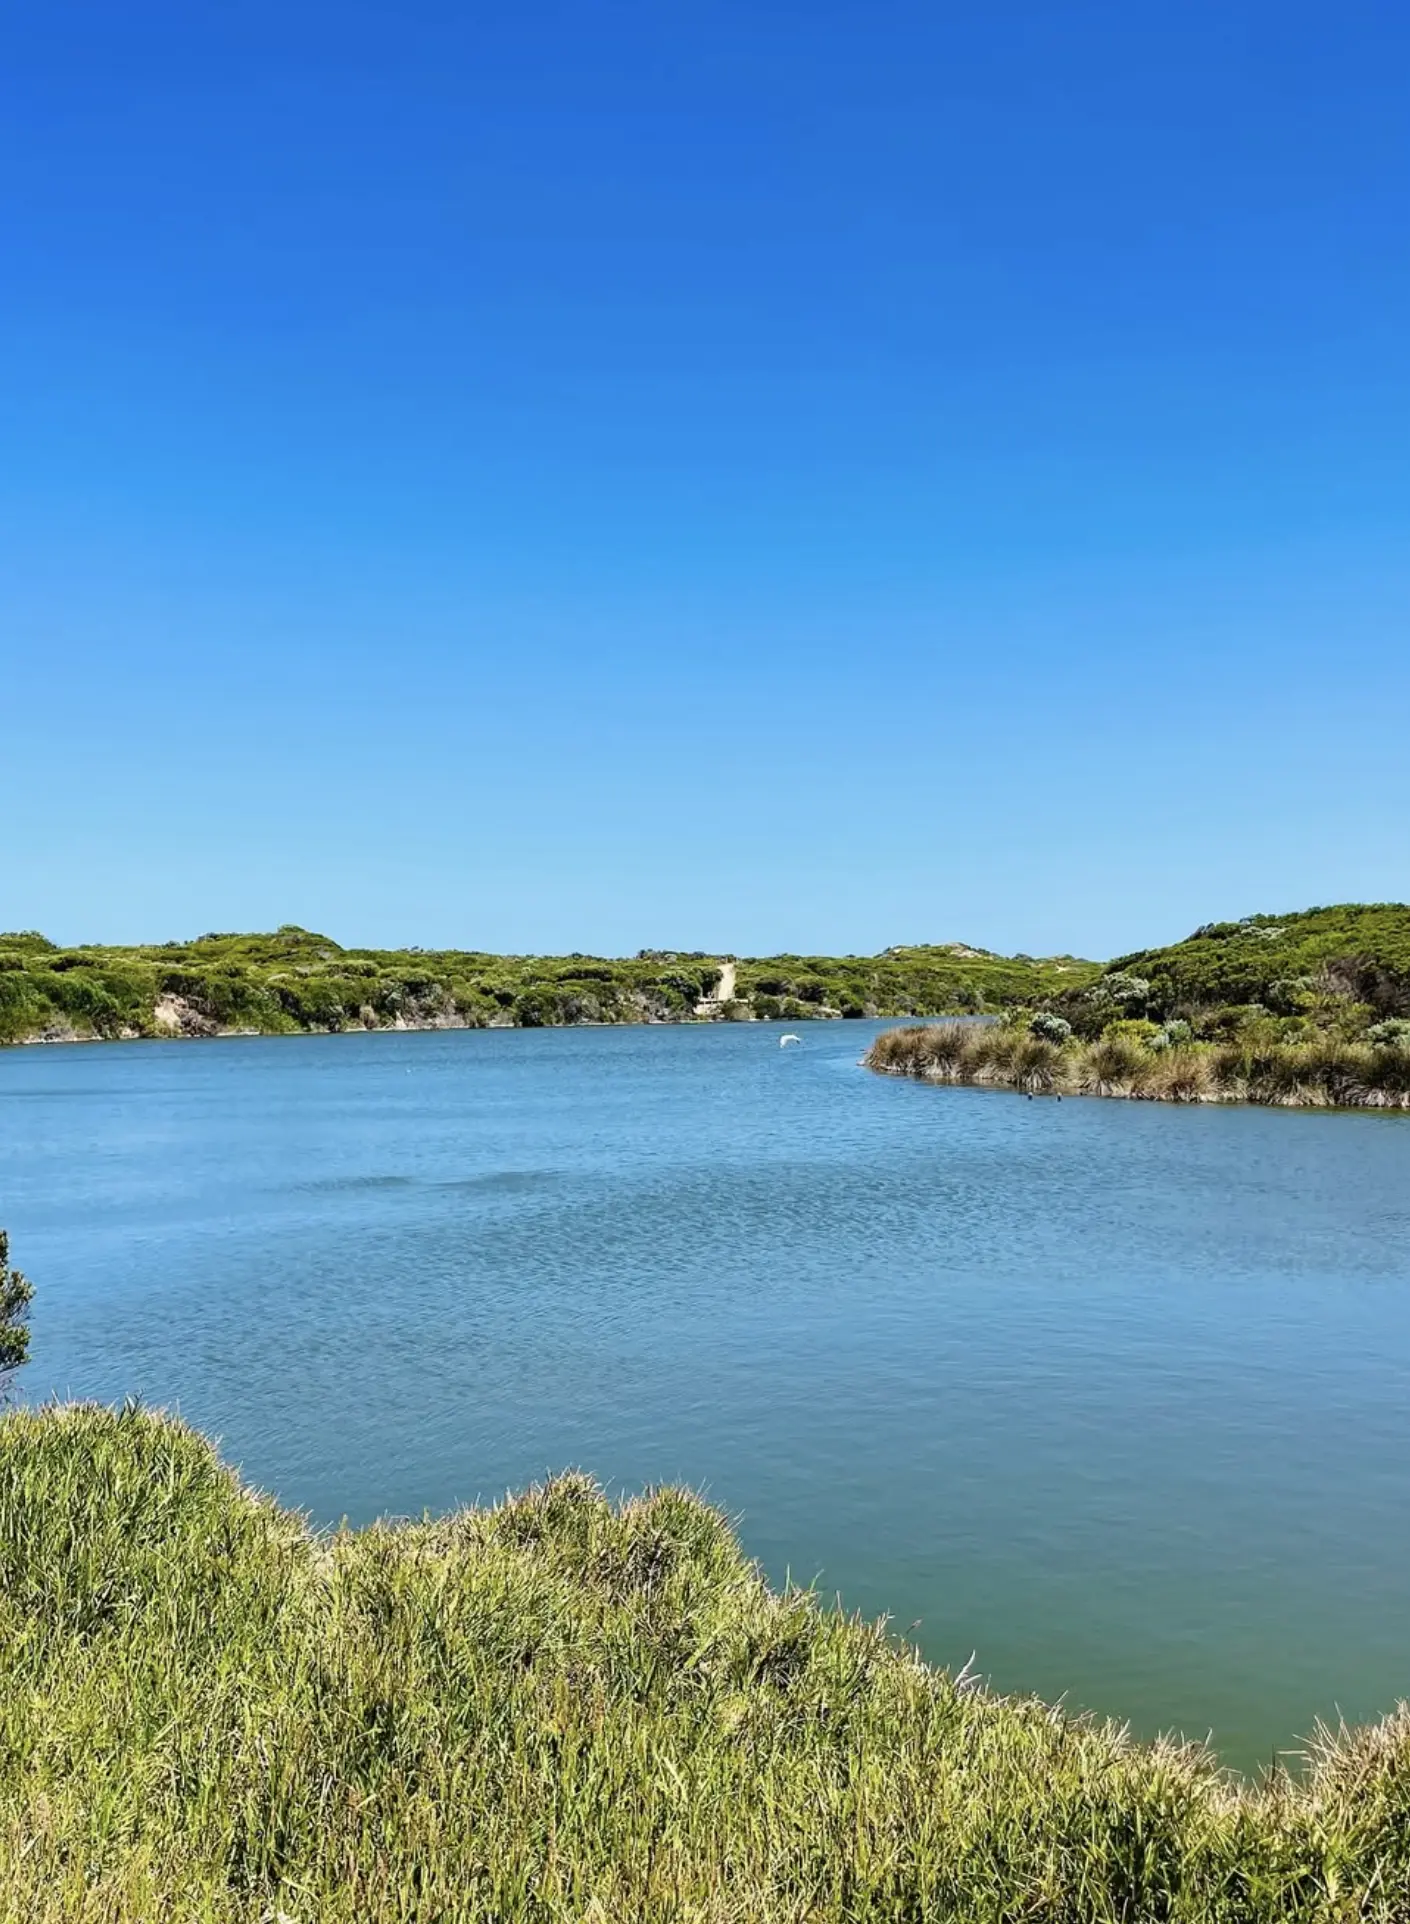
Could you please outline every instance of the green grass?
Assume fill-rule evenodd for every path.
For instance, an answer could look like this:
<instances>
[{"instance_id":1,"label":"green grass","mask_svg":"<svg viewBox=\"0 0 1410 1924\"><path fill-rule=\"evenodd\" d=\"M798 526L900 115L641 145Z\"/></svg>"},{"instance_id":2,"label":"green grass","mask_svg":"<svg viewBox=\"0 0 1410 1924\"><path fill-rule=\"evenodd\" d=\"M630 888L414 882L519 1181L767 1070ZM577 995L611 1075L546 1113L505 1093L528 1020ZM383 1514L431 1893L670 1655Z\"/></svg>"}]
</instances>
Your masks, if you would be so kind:
<instances>
[{"instance_id":1,"label":"green grass","mask_svg":"<svg viewBox=\"0 0 1410 1924\"><path fill-rule=\"evenodd\" d=\"M566 1478L491 1510L325 1537L243 1488L198 1435L153 1415L69 1406L0 1420L0 1917L6 1924L437 1920L698 1920L700 1924L821 1924L821 1920L983 1920L985 1924L1135 1924L1144 1920L1401 1920L1410 1915L1410 1714L1323 1742L1305 1775L1237 1787L1198 1749L1135 1745L1113 1728L932 1671L878 1629L765 1587L721 1517L690 1495L666 1489L615 1509L584 1479Z\"/></svg>"},{"instance_id":2,"label":"green grass","mask_svg":"<svg viewBox=\"0 0 1410 1924\"><path fill-rule=\"evenodd\" d=\"M721 957L648 950L632 958L498 956L480 952L344 949L328 938L291 925L268 935L214 934L161 946L59 948L33 932L0 934L0 1042L234 1032L287 1033L409 1026L532 1026L690 1020L721 980ZM732 1015L788 1018L923 1014L1011 1005L1058 994L1097 975L1096 964L1000 957L953 946L889 951L874 958L782 957L741 963Z\"/></svg>"}]
</instances>

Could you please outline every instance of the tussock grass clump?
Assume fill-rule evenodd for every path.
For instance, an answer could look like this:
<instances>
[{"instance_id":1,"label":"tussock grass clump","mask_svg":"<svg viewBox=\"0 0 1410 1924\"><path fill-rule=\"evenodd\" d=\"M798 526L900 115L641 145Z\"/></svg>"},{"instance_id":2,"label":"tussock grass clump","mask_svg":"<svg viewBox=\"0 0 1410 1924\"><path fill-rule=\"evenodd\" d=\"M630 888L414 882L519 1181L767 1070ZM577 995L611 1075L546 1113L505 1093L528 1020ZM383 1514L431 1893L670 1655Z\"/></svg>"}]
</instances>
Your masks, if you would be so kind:
<instances>
[{"instance_id":1,"label":"tussock grass clump","mask_svg":"<svg viewBox=\"0 0 1410 1924\"><path fill-rule=\"evenodd\" d=\"M1117 1035L1100 1039L1086 1051L1084 1061L1085 1075L1079 1085L1085 1093L1104 1095L1132 1095L1142 1089L1154 1065L1151 1052L1131 1037Z\"/></svg>"},{"instance_id":2,"label":"tussock grass clump","mask_svg":"<svg viewBox=\"0 0 1410 1924\"><path fill-rule=\"evenodd\" d=\"M1138 1086L1140 1095L1149 1099L1186 1102L1207 1100L1216 1090L1210 1051L1197 1045L1180 1045L1153 1054L1154 1059Z\"/></svg>"},{"instance_id":3,"label":"tussock grass clump","mask_svg":"<svg viewBox=\"0 0 1410 1924\"><path fill-rule=\"evenodd\" d=\"M1016 1025L972 1025L954 1022L886 1032L876 1039L866 1060L872 1067L941 1081L993 1083L1004 1086L1049 1090L1061 1086L1067 1060L1062 1046Z\"/></svg>"},{"instance_id":4,"label":"tussock grass clump","mask_svg":"<svg viewBox=\"0 0 1410 1924\"><path fill-rule=\"evenodd\" d=\"M1410 1049L1398 1044L1377 1047L1328 1035L1290 1042L1181 1040L1173 1043L1157 1031L1149 1039L1116 1030L1089 1041L1076 1036L1058 1043L1034 1034L1019 1022L975 1028L953 1023L889 1030L877 1037L864 1061L876 1071L934 1081L1006 1088L1031 1093L1071 1093L1179 1102L1235 1101L1285 1105L1410 1108Z\"/></svg>"},{"instance_id":5,"label":"tussock grass clump","mask_svg":"<svg viewBox=\"0 0 1410 1924\"><path fill-rule=\"evenodd\" d=\"M311 1920L789 1920L1128 1920L1398 1920L1410 1913L1410 1711L1372 1730L1322 1736L1308 1778L1237 1789L1198 1748L1134 1745L1117 1729L931 1671L877 1628L765 1587L719 1514L670 1489L613 1508L585 1478L566 1477L492 1509L323 1537L242 1487L197 1434L152 1414L82 1407L10 1413L0 1426L0 1918L34 1924Z\"/></svg>"}]
</instances>

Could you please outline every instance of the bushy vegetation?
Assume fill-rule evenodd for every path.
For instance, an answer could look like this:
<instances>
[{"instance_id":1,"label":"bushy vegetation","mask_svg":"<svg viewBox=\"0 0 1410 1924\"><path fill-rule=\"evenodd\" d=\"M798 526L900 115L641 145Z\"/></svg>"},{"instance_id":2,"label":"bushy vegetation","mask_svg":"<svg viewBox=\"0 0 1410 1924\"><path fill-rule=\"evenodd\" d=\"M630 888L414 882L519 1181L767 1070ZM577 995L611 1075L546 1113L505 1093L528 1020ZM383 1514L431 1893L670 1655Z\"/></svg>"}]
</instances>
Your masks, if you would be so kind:
<instances>
[{"instance_id":1,"label":"bushy vegetation","mask_svg":"<svg viewBox=\"0 0 1410 1924\"><path fill-rule=\"evenodd\" d=\"M1344 1033L1362 1033L1381 1020L1410 1017L1410 907L1401 903L1320 908L1279 916L1257 914L1238 922L1207 924L1181 943L1126 955L1108 964L1097 979L1065 997L1063 1010L1085 1034L1099 1033L1114 1018L1184 1019L1200 1034L1246 1027L1251 1019L1268 1018L1324 1027L1335 1017Z\"/></svg>"},{"instance_id":2,"label":"bushy vegetation","mask_svg":"<svg viewBox=\"0 0 1410 1924\"><path fill-rule=\"evenodd\" d=\"M33 1295L32 1287L23 1273L10 1265L8 1233L0 1229L0 1398L4 1395L9 1379L27 1360L29 1345L28 1311Z\"/></svg>"},{"instance_id":3,"label":"bushy vegetation","mask_svg":"<svg viewBox=\"0 0 1410 1924\"><path fill-rule=\"evenodd\" d=\"M1023 1018L981 1031L904 1030L880 1037L868 1059L874 1068L941 1080L1043 1091L1099 1094L1170 1100L1225 1100L1346 1106L1410 1107L1410 906L1380 905L1333 908L1205 926L1183 943L1127 955L1043 998Z\"/></svg>"},{"instance_id":4,"label":"bushy vegetation","mask_svg":"<svg viewBox=\"0 0 1410 1924\"><path fill-rule=\"evenodd\" d=\"M200 1436L143 1412L67 1407L0 1418L0 1917L14 1924L381 1924L385 1920L615 1920L750 1924L922 1919L1049 1924L1403 1922L1410 1905L1410 1712L1318 1742L1306 1775L1238 1787L1198 1748L1135 1745L1114 1728L929 1669L878 1629L765 1587L718 1513L672 1489L614 1508L585 1480L569 1476L494 1509L325 1537L240 1486Z\"/></svg>"},{"instance_id":5,"label":"bushy vegetation","mask_svg":"<svg viewBox=\"0 0 1410 1924\"><path fill-rule=\"evenodd\" d=\"M498 956L480 952L344 949L330 939L290 925L270 935L211 934L189 942L135 948L89 947L62 950L35 933L0 934L0 1039L273 1033L395 1027L521 1026L690 1020L722 980L719 958L650 950L628 959ZM954 1009L998 1007L1055 994L1096 975L1096 964L996 957L955 948L891 950L879 958L784 958L740 963L735 1001L708 1014L749 1018L928 1014Z\"/></svg>"},{"instance_id":6,"label":"bushy vegetation","mask_svg":"<svg viewBox=\"0 0 1410 1924\"><path fill-rule=\"evenodd\" d=\"M984 1085L1045 1094L1080 1094L1172 1101L1243 1101L1270 1104L1410 1108L1410 1042L1353 1040L1315 1030L1304 1036L1264 1038L1257 1024L1218 1041L1197 1040L1189 1023L1173 1021L1164 1027L1140 1019L1117 1019L1095 1038L1060 1034L1066 1024L1042 1013L1030 1019L975 1026L952 1022L887 1031L876 1038L865 1060L875 1070L940 1082Z\"/></svg>"},{"instance_id":7,"label":"bushy vegetation","mask_svg":"<svg viewBox=\"0 0 1410 1924\"><path fill-rule=\"evenodd\" d=\"M823 1014L857 1017L941 1014L1000 1010L1056 996L1091 982L1101 972L1096 964L1073 958L1004 957L958 944L890 948L876 957L779 956L740 962L737 973L738 994L759 1014L792 1021Z\"/></svg>"},{"instance_id":8,"label":"bushy vegetation","mask_svg":"<svg viewBox=\"0 0 1410 1924\"><path fill-rule=\"evenodd\" d=\"M214 934L157 947L60 949L35 932L0 934L0 1042L46 1037L109 1037L445 1026L544 1026L715 1018L787 1020L1032 1011L1035 1038L1062 1044L1061 1024L1087 1043L1118 1032L1161 1048L1205 1043L1235 1046L1247 1055L1327 1041L1398 1051L1410 1018L1410 907L1386 904L1322 909L1206 926L1182 943L1125 956L1105 966L1070 958L1006 957L956 944L891 948L874 957L779 956L738 960L732 1001L716 1003L723 959L698 953L644 951L632 958L498 956L483 952L345 949L328 938L291 925L268 935Z\"/></svg>"}]
</instances>

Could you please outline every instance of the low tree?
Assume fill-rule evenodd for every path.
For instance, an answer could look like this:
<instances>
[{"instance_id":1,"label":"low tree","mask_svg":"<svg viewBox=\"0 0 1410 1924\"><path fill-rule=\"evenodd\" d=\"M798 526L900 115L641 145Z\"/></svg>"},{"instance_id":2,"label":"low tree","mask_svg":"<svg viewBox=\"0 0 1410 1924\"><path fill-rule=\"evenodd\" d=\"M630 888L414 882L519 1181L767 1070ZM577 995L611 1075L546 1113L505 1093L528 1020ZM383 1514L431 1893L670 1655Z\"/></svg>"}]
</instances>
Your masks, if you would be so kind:
<instances>
[{"instance_id":1,"label":"low tree","mask_svg":"<svg viewBox=\"0 0 1410 1924\"><path fill-rule=\"evenodd\" d=\"M10 1267L8 1233L0 1229L0 1389L7 1384L9 1376L27 1360L29 1343L27 1312L33 1293L32 1286L21 1272Z\"/></svg>"}]
</instances>

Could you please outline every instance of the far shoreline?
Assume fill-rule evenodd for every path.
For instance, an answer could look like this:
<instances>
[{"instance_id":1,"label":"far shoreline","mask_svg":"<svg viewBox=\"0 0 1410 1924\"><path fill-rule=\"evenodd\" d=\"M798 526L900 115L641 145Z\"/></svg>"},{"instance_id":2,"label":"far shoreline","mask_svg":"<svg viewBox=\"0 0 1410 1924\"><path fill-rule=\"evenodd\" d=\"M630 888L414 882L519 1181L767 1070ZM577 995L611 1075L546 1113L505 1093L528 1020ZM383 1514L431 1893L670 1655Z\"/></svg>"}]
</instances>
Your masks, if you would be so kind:
<instances>
[{"instance_id":1,"label":"far shoreline","mask_svg":"<svg viewBox=\"0 0 1410 1924\"><path fill-rule=\"evenodd\" d=\"M781 1028L792 1024L833 1026L845 1023L915 1021L937 1024L995 1019L961 1014L911 1018L890 1015L854 1017L831 1011L802 1016L689 1016L677 1018L637 1017L612 1021L594 1018L552 1023L433 1021L279 1029L221 1028L204 1031L134 1031L116 1035L56 1033L30 1035L0 1041L0 1052L34 1047L100 1045L104 1047L142 1042L163 1044L210 1043L239 1039L285 1040L421 1033L461 1033L560 1032L584 1029L602 1030L635 1029Z\"/></svg>"}]
</instances>

